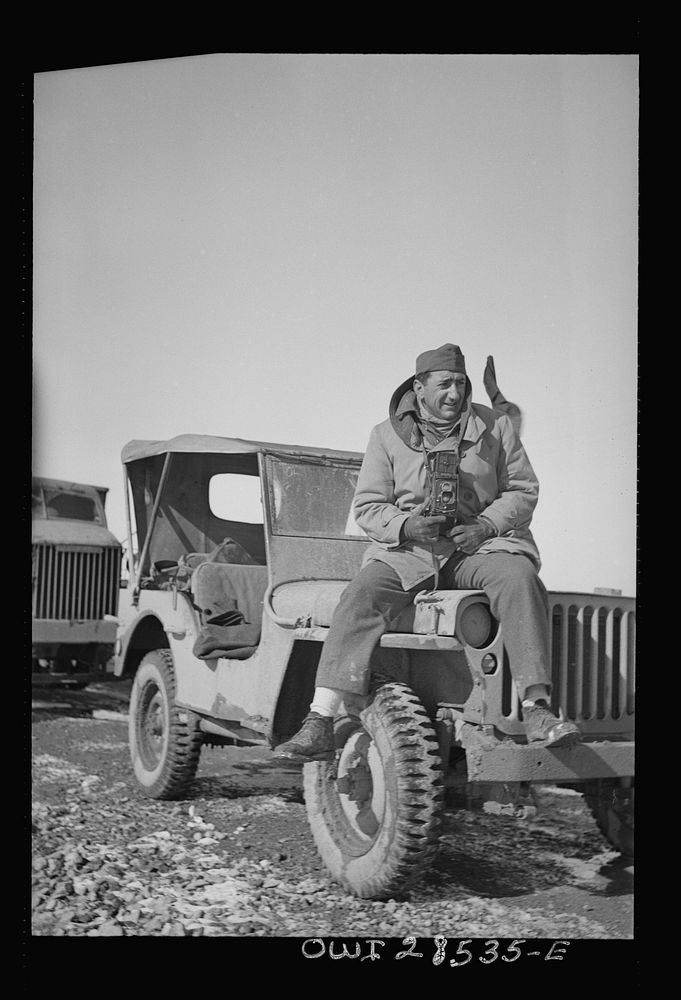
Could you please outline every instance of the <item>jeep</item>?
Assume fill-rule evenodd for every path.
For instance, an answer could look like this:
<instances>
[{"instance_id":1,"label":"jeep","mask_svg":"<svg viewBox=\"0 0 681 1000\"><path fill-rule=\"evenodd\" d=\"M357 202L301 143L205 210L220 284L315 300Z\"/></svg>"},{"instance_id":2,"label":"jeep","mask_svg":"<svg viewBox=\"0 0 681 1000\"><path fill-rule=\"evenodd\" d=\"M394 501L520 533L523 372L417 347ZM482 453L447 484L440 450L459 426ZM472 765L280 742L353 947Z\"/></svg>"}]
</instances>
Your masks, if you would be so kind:
<instances>
[{"instance_id":1,"label":"jeep","mask_svg":"<svg viewBox=\"0 0 681 1000\"><path fill-rule=\"evenodd\" d=\"M276 747L296 733L310 706L319 658L341 592L359 570L369 541L352 519L351 506L362 458L361 453L198 435L181 435L167 441L132 441L123 448L130 552L135 531L138 545L127 590L122 594L114 673L134 678L130 697L129 742L134 774L147 795L161 800L185 797L196 773L202 744ZM553 709L581 725L583 743L561 749L526 743L518 698L504 652L503 631L482 591L437 590L420 592L411 606L390 624L372 659L372 689L365 707L346 706L335 722L336 759L303 765L304 800L315 845L331 876L349 892L363 898L384 899L404 893L433 862L443 811L454 802L491 805L500 811L523 810L537 782L580 789L606 839L626 856L633 853L634 717L634 599L602 594L551 592ZM249 487L252 507L242 507Z\"/></svg>"}]
</instances>

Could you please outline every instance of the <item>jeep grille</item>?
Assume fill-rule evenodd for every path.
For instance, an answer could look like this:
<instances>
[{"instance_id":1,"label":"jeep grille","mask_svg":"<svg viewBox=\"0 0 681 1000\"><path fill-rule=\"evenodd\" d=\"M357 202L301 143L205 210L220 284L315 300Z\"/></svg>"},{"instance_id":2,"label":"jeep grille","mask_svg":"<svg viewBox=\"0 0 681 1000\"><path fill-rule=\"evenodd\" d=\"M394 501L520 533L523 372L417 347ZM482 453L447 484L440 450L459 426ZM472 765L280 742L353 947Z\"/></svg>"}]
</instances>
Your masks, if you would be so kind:
<instances>
[{"instance_id":1,"label":"jeep grille","mask_svg":"<svg viewBox=\"0 0 681 1000\"><path fill-rule=\"evenodd\" d=\"M555 712L560 707L566 717L579 723L584 733L627 733L633 731L635 682L635 615L633 599L604 598L597 595L550 593L552 632L551 666L552 670L552 707ZM504 670L504 715L512 719L519 719L520 704L506 664Z\"/></svg>"}]
</instances>

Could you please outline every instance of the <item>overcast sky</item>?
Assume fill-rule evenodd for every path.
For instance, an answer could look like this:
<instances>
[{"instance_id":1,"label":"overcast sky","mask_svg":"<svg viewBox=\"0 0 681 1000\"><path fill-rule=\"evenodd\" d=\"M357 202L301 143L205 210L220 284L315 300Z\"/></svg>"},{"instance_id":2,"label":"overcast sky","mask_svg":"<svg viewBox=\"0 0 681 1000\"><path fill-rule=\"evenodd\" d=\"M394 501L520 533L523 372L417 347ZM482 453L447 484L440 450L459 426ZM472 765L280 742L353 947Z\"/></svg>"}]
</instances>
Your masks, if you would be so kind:
<instances>
[{"instance_id":1,"label":"overcast sky","mask_svg":"<svg viewBox=\"0 0 681 1000\"><path fill-rule=\"evenodd\" d=\"M635 594L637 347L638 56L629 55L314 55L238 53L36 73L34 96L33 474L109 486L109 526L122 540L125 527L120 451L127 440L201 433L364 451L371 427L386 417L391 392L413 372L416 354L449 341L462 346L477 402L489 403L481 380L487 356L494 355L500 389L524 410L523 442L542 486L532 527L543 558L542 578L553 591L610 587Z\"/></svg>"}]
</instances>

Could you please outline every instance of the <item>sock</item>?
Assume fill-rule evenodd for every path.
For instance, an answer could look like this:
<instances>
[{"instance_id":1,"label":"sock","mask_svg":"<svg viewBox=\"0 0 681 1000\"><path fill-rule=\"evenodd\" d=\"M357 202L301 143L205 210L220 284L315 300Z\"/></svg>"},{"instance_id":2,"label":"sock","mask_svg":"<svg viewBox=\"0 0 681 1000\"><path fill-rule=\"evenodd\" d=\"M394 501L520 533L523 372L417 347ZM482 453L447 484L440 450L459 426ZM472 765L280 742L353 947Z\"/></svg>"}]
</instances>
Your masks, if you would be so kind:
<instances>
[{"instance_id":1,"label":"sock","mask_svg":"<svg viewBox=\"0 0 681 1000\"><path fill-rule=\"evenodd\" d=\"M310 707L310 711L314 711L321 716L326 717L335 717L343 699L343 692L332 688L317 687L315 690L313 700Z\"/></svg>"},{"instance_id":2,"label":"sock","mask_svg":"<svg viewBox=\"0 0 681 1000\"><path fill-rule=\"evenodd\" d=\"M547 686L542 684L536 684L529 686L525 692L525 696L522 701L522 707L531 707L539 701L543 701L547 706L551 703Z\"/></svg>"}]
</instances>

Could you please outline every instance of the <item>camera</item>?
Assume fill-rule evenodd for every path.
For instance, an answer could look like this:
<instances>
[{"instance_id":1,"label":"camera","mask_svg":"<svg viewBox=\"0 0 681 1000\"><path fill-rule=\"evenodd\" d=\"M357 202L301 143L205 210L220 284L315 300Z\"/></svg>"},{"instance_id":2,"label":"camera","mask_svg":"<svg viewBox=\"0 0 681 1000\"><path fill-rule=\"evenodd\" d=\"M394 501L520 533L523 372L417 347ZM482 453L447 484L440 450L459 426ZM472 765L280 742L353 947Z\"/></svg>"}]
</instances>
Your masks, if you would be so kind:
<instances>
[{"instance_id":1,"label":"camera","mask_svg":"<svg viewBox=\"0 0 681 1000\"><path fill-rule=\"evenodd\" d=\"M431 487L431 494L427 509L423 512L428 516L444 515L447 519L440 527L440 533L443 534L455 525L458 502L458 491L459 487L458 472L458 456L453 452L441 451L431 453L430 457Z\"/></svg>"}]
</instances>

